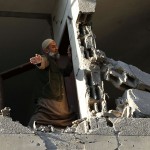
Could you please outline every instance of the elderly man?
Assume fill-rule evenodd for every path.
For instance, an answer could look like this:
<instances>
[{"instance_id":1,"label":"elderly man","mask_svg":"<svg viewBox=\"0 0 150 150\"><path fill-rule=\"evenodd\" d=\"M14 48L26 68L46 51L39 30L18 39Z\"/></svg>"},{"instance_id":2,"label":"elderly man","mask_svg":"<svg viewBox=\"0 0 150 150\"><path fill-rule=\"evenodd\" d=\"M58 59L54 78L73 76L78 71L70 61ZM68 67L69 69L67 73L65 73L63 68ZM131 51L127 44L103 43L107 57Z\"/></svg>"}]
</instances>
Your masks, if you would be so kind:
<instances>
[{"instance_id":1,"label":"elderly man","mask_svg":"<svg viewBox=\"0 0 150 150\"><path fill-rule=\"evenodd\" d=\"M35 65L36 65L38 69L38 73L40 81L38 88L37 95L36 93L37 104L35 112L30 121L28 125L32 127L34 121L35 121L37 126L43 125L45 126L52 125L56 127L63 127L70 126L72 123L73 119L75 119L75 115L69 110L65 92L63 76L67 76L71 73L72 69L72 65L71 60L68 64L65 69L60 69L57 64L57 60L59 59L58 47L55 41L51 39L47 39L43 41L42 45L43 55L35 54L35 56L31 58L30 57L30 62Z\"/></svg>"}]
</instances>

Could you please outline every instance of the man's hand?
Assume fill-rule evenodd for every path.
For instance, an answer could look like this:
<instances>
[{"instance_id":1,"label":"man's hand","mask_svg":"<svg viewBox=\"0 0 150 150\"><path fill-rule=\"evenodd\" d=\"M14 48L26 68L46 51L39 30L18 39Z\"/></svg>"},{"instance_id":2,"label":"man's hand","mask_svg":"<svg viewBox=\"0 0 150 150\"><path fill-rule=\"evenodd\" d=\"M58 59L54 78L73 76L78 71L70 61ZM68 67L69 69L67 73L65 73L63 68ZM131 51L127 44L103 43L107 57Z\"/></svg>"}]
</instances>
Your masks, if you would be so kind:
<instances>
[{"instance_id":1,"label":"man's hand","mask_svg":"<svg viewBox=\"0 0 150 150\"><path fill-rule=\"evenodd\" d=\"M42 56L38 54L35 54L35 57L32 57L30 58L30 62L35 65L40 64L42 61Z\"/></svg>"}]
</instances>

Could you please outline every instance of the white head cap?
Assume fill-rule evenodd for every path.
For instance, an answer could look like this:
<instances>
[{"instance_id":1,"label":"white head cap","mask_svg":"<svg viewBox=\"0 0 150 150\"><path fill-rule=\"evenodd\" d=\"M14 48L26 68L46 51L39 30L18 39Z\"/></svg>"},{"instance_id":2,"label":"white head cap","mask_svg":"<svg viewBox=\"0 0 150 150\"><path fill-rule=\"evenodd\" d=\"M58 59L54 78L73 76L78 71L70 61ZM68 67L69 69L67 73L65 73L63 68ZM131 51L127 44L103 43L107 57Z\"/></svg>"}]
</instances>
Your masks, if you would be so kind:
<instances>
[{"instance_id":1,"label":"white head cap","mask_svg":"<svg viewBox=\"0 0 150 150\"><path fill-rule=\"evenodd\" d=\"M45 50L52 41L55 41L52 39L47 39L43 41L42 44L42 49Z\"/></svg>"}]
</instances>

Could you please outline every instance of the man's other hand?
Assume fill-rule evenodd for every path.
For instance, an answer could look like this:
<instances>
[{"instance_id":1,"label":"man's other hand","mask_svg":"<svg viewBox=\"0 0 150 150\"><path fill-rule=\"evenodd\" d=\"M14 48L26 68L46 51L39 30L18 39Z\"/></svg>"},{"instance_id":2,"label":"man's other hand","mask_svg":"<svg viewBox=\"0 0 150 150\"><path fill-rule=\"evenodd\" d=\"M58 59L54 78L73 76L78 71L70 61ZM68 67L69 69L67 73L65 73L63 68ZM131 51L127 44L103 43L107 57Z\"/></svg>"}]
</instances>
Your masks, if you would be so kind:
<instances>
[{"instance_id":1,"label":"man's other hand","mask_svg":"<svg viewBox=\"0 0 150 150\"><path fill-rule=\"evenodd\" d=\"M38 54L35 54L35 56L30 58L30 62L35 65L40 64L42 61L42 56Z\"/></svg>"}]
</instances>

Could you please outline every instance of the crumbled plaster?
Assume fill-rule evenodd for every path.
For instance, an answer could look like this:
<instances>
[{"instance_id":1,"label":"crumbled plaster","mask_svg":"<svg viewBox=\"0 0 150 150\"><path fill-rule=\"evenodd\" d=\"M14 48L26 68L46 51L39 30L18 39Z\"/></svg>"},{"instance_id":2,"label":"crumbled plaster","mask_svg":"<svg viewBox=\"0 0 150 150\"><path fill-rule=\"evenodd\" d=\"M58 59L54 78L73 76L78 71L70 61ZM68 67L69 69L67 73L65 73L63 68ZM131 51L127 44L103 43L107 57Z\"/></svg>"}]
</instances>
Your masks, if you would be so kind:
<instances>
[{"instance_id":1,"label":"crumbled plaster","mask_svg":"<svg viewBox=\"0 0 150 150\"><path fill-rule=\"evenodd\" d=\"M149 117L150 113L148 109L150 104L148 100L149 96L150 88L150 74L146 73L134 66L125 63L121 61L116 61L107 57L103 51L96 48L95 36L92 31L91 22L91 14L90 7L86 6L87 3L94 3L96 2L91 0L86 3L84 0L79 1L79 4L84 3L86 7L90 10L88 14L82 7L78 7L82 10L80 13L76 23L77 29L79 47L81 48L82 60L79 65L82 67L82 74L85 81L83 84L85 84L86 90L85 98L87 103L89 113L87 117L89 118L93 116L105 117L109 118L116 117L116 118L121 117ZM103 84L103 80L107 80L120 90L124 91L124 95L116 100L116 110L107 110L107 103L105 89L105 85ZM86 120L82 124L86 125Z\"/></svg>"}]
</instances>

